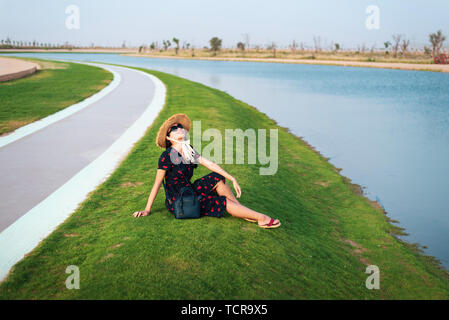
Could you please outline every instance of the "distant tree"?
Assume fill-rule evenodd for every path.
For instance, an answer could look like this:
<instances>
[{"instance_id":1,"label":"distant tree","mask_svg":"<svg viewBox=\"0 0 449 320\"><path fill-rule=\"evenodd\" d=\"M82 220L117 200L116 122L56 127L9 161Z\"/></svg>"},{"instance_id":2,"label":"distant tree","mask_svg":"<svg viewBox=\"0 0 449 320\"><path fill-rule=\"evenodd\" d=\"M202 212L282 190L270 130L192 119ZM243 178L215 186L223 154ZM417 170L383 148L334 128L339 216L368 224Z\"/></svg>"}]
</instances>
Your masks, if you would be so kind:
<instances>
[{"instance_id":1,"label":"distant tree","mask_svg":"<svg viewBox=\"0 0 449 320\"><path fill-rule=\"evenodd\" d=\"M168 40L164 40L163 43L164 50L166 50L171 46L171 42Z\"/></svg>"},{"instance_id":2,"label":"distant tree","mask_svg":"<svg viewBox=\"0 0 449 320\"><path fill-rule=\"evenodd\" d=\"M397 55L399 48L400 43L402 36L403 35L397 34L392 36L393 40L393 44L392 46L394 54L394 57L397 57Z\"/></svg>"},{"instance_id":3,"label":"distant tree","mask_svg":"<svg viewBox=\"0 0 449 320\"><path fill-rule=\"evenodd\" d=\"M245 49L245 44L242 42L238 42L237 44L237 48L243 52Z\"/></svg>"},{"instance_id":4,"label":"distant tree","mask_svg":"<svg viewBox=\"0 0 449 320\"><path fill-rule=\"evenodd\" d=\"M391 46L391 42L390 41L386 41L385 43L384 41L384 45L386 52L385 50L385 54L389 55L387 54L389 54L388 48Z\"/></svg>"},{"instance_id":5,"label":"distant tree","mask_svg":"<svg viewBox=\"0 0 449 320\"><path fill-rule=\"evenodd\" d=\"M211 49L213 52L215 56L218 50L219 51L222 45L222 40L216 37L214 37L209 41Z\"/></svg>"},{"instance_id":6,"label":"distant tree","mask_svg":"<svg viewBox=\"0 0 449 320\"><path fill-rule=\"evenodd\" d=\"M126 41L123 41L121 48L122 46L122 48L126 48Z\"/></svg>"},{"instance_id":7,"label":"distant tree","mask_svg":"<svg viewBox=\"0 0 449 320\"><path fill-rule=\"evenodd\" d=\"M430 48L426 46L424 46L424 54L427 55L431 55L432 52Z\"/></svg>"},{"instance_id":8,"label":"distant tree","mask_svg":"<svg viewBox=\"0 0 449 320\"><path fill-rule=\"evenodd\" d=\"M296 48L297 50L298 45L295 40L293 40L291 46L290 44L290 48L293 54L297 53L296 52Z\"/></svg>"},{"instance_id":9,"label":"distant tree","mask_svg":"<svg viewBox=\"0 0 449 320\"><path fill-rule=\"evenodd\" d=\"M362 43L362 45L358 45L357 47L358 49L359 54L360 52L363 53L366 51L366 47L365 43Z\"/></svg>"},{"instance_id":10,"label":"distant tree","mask_svg":"<svg viewBox=\"0 0 449 320\"><path fill-rule=\"evenodd\" d=\"M401 45L401 51L403 56L405 56L406 53L410 43L410 40L403 39Z\"/></svg>"},{"instance_id":11,"label":"distant tree","mask_svg":"<svg viewBox=\"0 0 449 320\"><path fill-rule=\"evenodd\" d=\"M189 49L190 45L191 44L185 41L183 41L182 49Z\"/></svg>"},{"instance_id":12,"label":"distant tree","mask_svg":"<svg viewBox=\"0 0 449 320\"><path fill-rule=\"evenodd\" d=\"M272 42L266 46L267 51L268 50L272 50L273 52L273 57L276 57L276 50L277 46L275 42Z\"/></svg>"},{"instance_id":13,"label":"distant tree","mask_svg":"<svg viewBox=\"0 0 449 320\"><path fill-rule=\"evenodd\" d=\"M152 42L149 47L152 51L155 49L155 44L156 43Z\"/></svg>"},{"instance_id":14,"label":"distant tree","mask_svg":"<svg viewBox=\"0 0 449 320\"><path fill-rule=\"evenodd\" d=\"M245 33L244 35L243 33L243 36L245 44L246 49L249 50L250 48L250 38L249 34Z\"/></svg>"},{"instance_id":15,"label":"distant tree","mask_svg":"<svg viewBox=\"0 0 449 320\"><path fill-rule=\"evenodd\" d=\"M320 37L315 37L314 35L313 40L314 44L315 52L317 52L321 51L321 41Z\"/></svg>"},{"instance_id":16,"label":"distant tree","mask_svg":"<svg viewBox=\"0 0 449 320\"><path fill-rule=\"evenodd\" d=\"M441 30L439 30L435 33L433 33L429 35L429 41L431 42L432 46L432 54L435 58L435 56L439 56L441 48L442 48L443 44L443 43L446 39L446 37L442 34Z\"/></svg>"},{"instance_id":17,"label":"distant tree","mask_svg":"<svg viewBox=\"0 0 449 320\"><path fill-rule=\"evenodd\" d=\"M173 39L172 39L175 44L176 42L175 52L176 56L178 54L179 46L179 39L178 39L174 37Z\"/></svg>"},{"instance_id":18,"label":"distant tree","mask_svg":"<svg viewBox=\"0 0 449 320\"><path fill-rule=\"evenodd\" d=\"M340 49L340 44L339 43L335 43L334 46L335 46L335 50L337 53Z\"/></svg>"}]
</instances>

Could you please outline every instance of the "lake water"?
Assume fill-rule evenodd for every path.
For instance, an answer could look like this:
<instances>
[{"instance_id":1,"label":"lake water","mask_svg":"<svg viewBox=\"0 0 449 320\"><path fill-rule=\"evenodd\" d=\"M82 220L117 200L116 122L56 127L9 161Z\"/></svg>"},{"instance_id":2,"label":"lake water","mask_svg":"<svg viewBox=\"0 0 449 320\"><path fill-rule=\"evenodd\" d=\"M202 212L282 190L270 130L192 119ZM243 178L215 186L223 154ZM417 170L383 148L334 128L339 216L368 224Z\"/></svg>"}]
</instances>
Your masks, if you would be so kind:
<instances>
[{"instance_id":1,"label":"lake water","mask_svg":"<svg viewBox=\"0 0 449 320\"><path fill-rule=\"evenodd\" d=\"M10 55L58 59L67 59L113 63L158 70L199 82L226 92L255 107L311 144L336 166L343 169L341 173L362 186L368 198L381 202L391 218L400 221L399 226L404 227L409 235L405 240L427 246L425 252L440 259L445 267L449 266L449 208L449 75L445 73L349 67L270 63L190 60L130 57L115 54L43 53L12 54Z\"/></svg>"}]
</instances>

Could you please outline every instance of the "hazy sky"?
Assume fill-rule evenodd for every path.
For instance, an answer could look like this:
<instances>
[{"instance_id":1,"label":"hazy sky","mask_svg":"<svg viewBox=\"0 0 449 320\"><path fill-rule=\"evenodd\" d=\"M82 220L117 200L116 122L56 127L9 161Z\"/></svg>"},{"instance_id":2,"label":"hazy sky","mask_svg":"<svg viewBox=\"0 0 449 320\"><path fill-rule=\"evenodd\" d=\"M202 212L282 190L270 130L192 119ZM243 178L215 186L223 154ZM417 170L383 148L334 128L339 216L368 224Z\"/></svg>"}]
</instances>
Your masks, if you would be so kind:
<instances>
[{"instance_id":1,"label":"hazy sky","mask_svg":"<svg viewBox=\"0 0 449 320\"><path fill-rule=\"evenodd\" d=\"M250 44L266 45L273 41L280 47L289 45L293 39L312 47L314 36L320 37L322 46L337 42L347 48L361 45L382 47L384 42L391 39L391 34L403 34L411 40L411 45L421 47L428 43L428 34L441 29L445 35L449 35L449 0L317 0L313 1L273 0L226 0L222 1L204 0L171 0L167 1L139 0L38 0L0 0L0 39L4 39L8 36L14 40L60 43L67 41L76 45L121 45L125 39L127 45L149 44L155 40L162 44L162 40L175 37L197 47L209 45L209 40L215 36L220 38L224 47L235 46L237 42L242 41L244 32L250 35ZM79 8L80 29L68 29L65 24L68 16L65 12L67 6L74 4ZM379 29L368 30L366 26L367 15L366 8L370 5L376 5L379 9Z\"/></svg>"}]
</instances>

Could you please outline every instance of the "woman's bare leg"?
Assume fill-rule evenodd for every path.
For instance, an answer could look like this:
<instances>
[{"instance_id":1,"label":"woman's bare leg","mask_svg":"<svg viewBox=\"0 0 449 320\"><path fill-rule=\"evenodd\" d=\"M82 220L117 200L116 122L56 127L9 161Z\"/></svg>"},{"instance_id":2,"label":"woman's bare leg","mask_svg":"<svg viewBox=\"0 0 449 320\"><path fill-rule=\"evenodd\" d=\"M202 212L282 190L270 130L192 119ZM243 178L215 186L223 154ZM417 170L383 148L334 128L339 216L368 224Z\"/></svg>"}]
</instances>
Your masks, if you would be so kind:
<instances>
[{"instance_id":1,"label":"woman's bare leg","mask_svg":"<svg viewBox=\"0 0 449 320\"><path fill-rule=\"evenodd\" d=\"M218 194L226 197L228 201L226 207L227 212L236 217L241 218L247 218L257 220L259 225L265 224L270 221L270 217L266 215L250 209L240 204L232 192L229 186L222 180L220 180L215 187ZM278 219L275 219L274 224L278 224Z\"/></svg>"},{"instance_id":2,"label":"woman's bare leg","mask_svg":"<svg viewBox=\"0 0 449 320\"><path fill-rule=\"evenodd\" d=\"M237 200L228 184L222 180L220 180L214 187L212 190L216 189L216 190L219 195L223 195L227 197L228 199L233 201L237 203L239 203L239 201Z\"/></svg>"}]
</instances>

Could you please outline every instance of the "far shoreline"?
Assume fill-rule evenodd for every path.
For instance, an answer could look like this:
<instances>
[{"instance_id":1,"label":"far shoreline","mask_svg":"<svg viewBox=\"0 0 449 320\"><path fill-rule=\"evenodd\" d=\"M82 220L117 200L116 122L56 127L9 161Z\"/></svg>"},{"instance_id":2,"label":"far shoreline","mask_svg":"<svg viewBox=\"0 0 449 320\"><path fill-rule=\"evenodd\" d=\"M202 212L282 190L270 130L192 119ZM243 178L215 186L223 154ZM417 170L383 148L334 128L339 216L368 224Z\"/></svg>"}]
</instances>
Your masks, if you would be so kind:
<instances>
[{"instance_id":1,"label":"far shoreline","mask_svg":"<svg viewBox=\"0 0 449 320\"><path fill-rule=\"evenodd\" d=\"M256 58L241 58L219 57L182 57L153 55L129 53L119 53L119 55L128 56L147 58L179 59L190 60L199 60L222 61L254 62L282 63L299 64L325 65L336 66L363 67L400 70L423 71L440 72L449 73L449 65L439 64L432 64L404 63L396 62L392 63L384 62L372 62L354 61L334 60L302 59Z\"/></svg>"},{"instance_id":2,"label":"far shoreline","mask_svg":"<svg viewBox=\"0 0 449 320\"><path fill-rule=\"evenodd\" d=\"M248 62L281 63L319 65L338 66L361 67L400 70L441 72L449 73L449 64L418 63L402 62L366 61L336 60L310 59L299 59L277 58L248 58L240 57L236 58L230 57L203 57L197 56L193 57L185 56L161 55L140 54L128 49L116 50L93 49L67 50L41 50L37 49L27 50L12 50L4 49L0 51L0 55L3 53L73 53L86 54L91 53L112 54L116 54L124 56L147 58L173 59L194 60L225 61Z\"/></svg>"}]
</instances>

